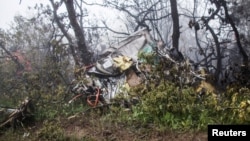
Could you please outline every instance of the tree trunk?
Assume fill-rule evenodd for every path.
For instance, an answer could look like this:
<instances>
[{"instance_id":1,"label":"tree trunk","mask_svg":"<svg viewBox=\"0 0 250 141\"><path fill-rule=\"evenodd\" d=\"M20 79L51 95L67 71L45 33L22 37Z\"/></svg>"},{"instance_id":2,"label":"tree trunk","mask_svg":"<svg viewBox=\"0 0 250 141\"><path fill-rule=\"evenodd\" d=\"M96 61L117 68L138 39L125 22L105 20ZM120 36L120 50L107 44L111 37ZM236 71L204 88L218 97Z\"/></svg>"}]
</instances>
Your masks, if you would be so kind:
<instances>
[{"instance_id":1,"label":"tree trunk","mask_svg":"<svg viewBox=\"0 0 250 141\"><path fill-rule=\"evenodd\" d=\"M179 18L177 6L177 1L175 0L170 0L171 8L171 12L173 23L173 27L172 42L172 47L177 49L178 51L179 45L179 39L180 35L179 24Z\"/></svg>"},{"instance_id":2,"label":"tree trunk","mask_svg":"<svg viewBox=\"0 0 250 141\"><path fill-rule=\"evenodd\" d=\"M50 0L51 3L53 8L53 13L55 21L57 25L61 31L68 41L69 43L70 50L76 65L79 66L80 64L79 59L76 53L76 50L73 44L74 44L72 39L68 33L67 32L67 31L62 23L61 23L59 18L57 14L57 7L53 0Z\"/></svg>"},{"instance_id":3,"label":"tree trunk","mask_svg":"<svg viewBox=\"0 0 250 141\"><path fill-rule=\"evenodd\" d=\"M221 54L220 45L218 38L215 33L213 29L210 27L208 23L206 23L206 27L210 32L213 38L215 43L216 53L217 53L216 57L217 61L216 59L217 63L216 64L215 77L215 81L218 85L219 84L219 80L220 74L222 70L222 58Z\"/></svg>"},{"instance_id":4,"label":"tree trunk","mask_svg":"<svg viewBox=\"0 0 250 141\"><path fill-rule=\"evenodd\" d=\"M75 36L77 40L77 44L80 52L81 54L82 63L85 65L89 65L91 62L91 57L92 57L90 52L89 51L85 41L84 31L81 28L78 22L77 21L76 13L74 7L74 1L72 0L65 0L64 2L66 6L69 17L70 23L74 31Z\"/></svg>"},{"instance_id":5,"label":"tree trunk","mask_svg":"<svg viewBox=\"0 0 250 141\"><path fill-rule=\"evenodd\" d=\"M218 13L220 10L220 5L219 3L215 3L216 7L216 10L213 12L211 16L206 19L202 18L203 21L205 25L206 29L208 29L211 34L213 38L215 43L216 53L216 61L217 61L215 73L214 76L215 74L215 79L214 81L218 84L219 84L219 80L220 74L222 70L222 57L221 53L219 40L213 29L209 26L209 21L215 17Z\"/></svg>"},{"instance_id":6,"label":"tree trunk","mask_svg":"<svg viewBox=\"0 0 250 141\"><path fill-rule=\"evenodd\" d=\"M240 39L239 33L234 23L234 22L230 16L228 12L227 5L226 6L226 1L224 0L222 0L222 5L225 11L226 18L231 26L235 34L236 39L239 50L243 57L243 64L246 66L248 66L248 56L246 52L243 48L241 44Z\"/></svg>"}]
</instances>

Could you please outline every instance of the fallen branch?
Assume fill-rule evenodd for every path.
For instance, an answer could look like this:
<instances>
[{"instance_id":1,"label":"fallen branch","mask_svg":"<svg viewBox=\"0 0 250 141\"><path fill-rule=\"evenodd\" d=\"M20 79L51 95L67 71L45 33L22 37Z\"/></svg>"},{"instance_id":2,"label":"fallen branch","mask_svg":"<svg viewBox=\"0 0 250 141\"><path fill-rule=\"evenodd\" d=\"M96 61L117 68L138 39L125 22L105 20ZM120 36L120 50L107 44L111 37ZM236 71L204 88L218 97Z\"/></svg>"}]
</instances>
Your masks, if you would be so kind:
<instances>
[{"instance_id":1,"label":"fallen branch","mask_svg":"<svg viewBox=\"0 0 250 141\"><path fill-rule=\"evenodd\" d=\"M18 108L14 109L14 111L10 113L8 117L6 117L8 118L4 120L3 123L0 124L0 128L4 127L9 124L13 126L11 127L15 127L17 125L14 125L18 122L21 122L27 117L31 115L32 115L28 110L29 107L30 109L31 105L31 100L27 98L27 99L24 100Z\"/></svg>"}]
</instances>

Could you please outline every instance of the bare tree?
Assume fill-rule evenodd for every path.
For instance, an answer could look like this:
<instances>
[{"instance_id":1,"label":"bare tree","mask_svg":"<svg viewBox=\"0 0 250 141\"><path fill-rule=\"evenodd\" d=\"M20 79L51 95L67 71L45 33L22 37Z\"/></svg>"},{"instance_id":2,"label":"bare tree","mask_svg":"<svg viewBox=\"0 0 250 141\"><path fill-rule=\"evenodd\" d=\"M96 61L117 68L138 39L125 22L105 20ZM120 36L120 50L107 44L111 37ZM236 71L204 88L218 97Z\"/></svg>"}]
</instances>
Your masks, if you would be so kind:
<instances>
[{"instance_id":1,"label":"bare tree","mask_svg":"<svg viewBox=\"0 0 250 141\"><path fill-rule=\"evenodd\" d=\"M177 6L177 1L175 0L170 0L171 6L171 12L173 23L173 28L172 41L172 45L174 49L175 47L178 51L179 45L179 39L180 35L179 24L179 16Z\"/></svg>"},{"instance_id":2,"label":"bare tree","mask_svg":"<svg viewBox=\"0 0 250 141\"><path fill-rule=\"evenodd\" d=\"M91 53L89 50L88 46L87 46L85 37L84 30L80 24L80 22L78 21L76 9L74 5L74 0L62 0L59 2L54 2L54 0L50 0L51 4L52 4L53 10L54 19L57 25L60 29L64 36L68 41L70 49L76 65L87 65L91 63L92 54ZM69 30L69 27L63 24L62 19L66 17L60 17L57 13L58 8L63 4L63 2L66 7L67 11L67 18L69 19L70 23L69 23L71 28L72 27L73 29L77 45L75 45L74 40L70 34L68 30Z\"/></svg>"},{"instance_id":3,"label":"bare tree","mask_svg":"<svg viewBox=\"0 0 250 141\"><path fill-rule=\"evenodd\" d=\"M228 43L233 41L231 37L233 32L236 38L236 42L240 53L243 58L243 64L246 66L248 63L248 56L246 52L243 48L241 44L241 43L238 30L233 21L232 18L229 13L227 3L226 1L217 0L213 0L209 1L205 5L205 9L203 15L200 15L200 17L196 17L195 10L197 10L198 5L197 4L198 1L194 0L194 7L193 18L189 23L190 28L194 27L195 31L196 41L196 43L200 51L200 53L204 58L199 62L204 61L206 67L210 66L211 61L213 62L212 65L216 65L213 67L214 73L215 82L219 83L220 80L225 78L223 78L223 74L224 70L223 68L227 67L226 64L222 64L223 60L228 59L227 56L228 57L226 53L223 53L229 49L225 48L225 43ZM204 51L204 47L200 44L199 37L197 36L197 32L201 30L199 29L206 29L203 31L208 31L208 32L211 36L205 38L209 39L207 41L208 43L210 39L212 42L208 47L212 49L208 54ZM211 22L212 21L219 23L216 25L210 24ZM202 21L202 23L201 24L198 22ZM206 5L209 3L210 1L210 5ZM209 14L205 14L206 11ZM210 38L212 37L212 41Z\"/></svg>"},{"instance_id":4,"label":"bare tree","mask_svg":"<svg viewBox=\"0 0 250 141\"><path fill-rule=\"evenodd\" d=\"M225 17L228 22L232 28L234 33L235 33L235 36L238 47L241 54L243 58L243 64L246 66L248 66L248 56L246 52L243 48L241 42L240 36L237 28L236 27L236 26L233 20L229 14L226 1L224 0L219 1L221 2L221 5L224 9L225 13ZM218 4L218 1L214 1L217 2Z\"/></svg>"},{"instance_id":5,"label":"bare tree","mask_svg":"<svg viewBox=\"0 0 250 141\"><path fill-rule=\"evenodd\" d=\"M64 0L64 2L66 6L70 22L71 25L74 31L75 36L77 40L77 44L80 52L81 52L81 56L82 62L86 65L90 64L91 62L91 53L90 53L86 44L85 38L84 31L80 26L78 20L77 22L77 17L76 12L74 8L74 0Z\"/></svg>"},{"instance_id":6,"label":"bare tree","mask_svg":"<svg viewBox=\"0 0 250 141\"><path fill-rule=\"evenodd\" d=\"M124 35L128 35L132 32L136 31L140 28L146 28L151 31L153 37L156 39L164 41L166 40L165 36L169 36L168 35L169 30L167 29L172 28L167 25L169 20L171 14L169 13L167 2L165 2L157 0L150 0L146 1L142 0L131 0L127 1L115 0L107 0L103 2L105 3L90 3L84 2L85 4L90 5L96 5L104 7L108 7L119 11L120 12L124 13L125 17L121 17L124 24L127 29L125 32L120 30L118 31L114 30L110 25L108 25L106 21L103 21L103 24L106 29L116 34Z\"/></svg>"}]
</instances>

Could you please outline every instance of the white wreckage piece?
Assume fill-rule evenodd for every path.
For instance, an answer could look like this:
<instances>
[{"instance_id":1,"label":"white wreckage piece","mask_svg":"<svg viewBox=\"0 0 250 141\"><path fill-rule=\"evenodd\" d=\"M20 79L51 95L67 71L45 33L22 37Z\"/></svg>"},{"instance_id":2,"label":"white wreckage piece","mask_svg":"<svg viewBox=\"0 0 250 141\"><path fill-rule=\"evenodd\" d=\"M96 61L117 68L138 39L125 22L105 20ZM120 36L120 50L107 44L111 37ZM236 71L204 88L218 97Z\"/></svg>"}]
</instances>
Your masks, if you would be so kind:
<instances>
[{"instance_id":1,"label":"white wreckage piece","mask_svg":"<svg viewBox=\"0 0 250 141\"><path fill-rule=\"evenodd\" d=\"M95 66L89 69L88 73L104 75L110 76L114 76L119 75L128 69L138 61L138 54L143 48L146 44L153 46L151 47L156 46L155 42L151 39L150 35L147 30L144 28L132 34L125 39L118 43L112 46L101 53L100 54L103 58L99 60L95 63Z\"/></svg>"}]
</instances>

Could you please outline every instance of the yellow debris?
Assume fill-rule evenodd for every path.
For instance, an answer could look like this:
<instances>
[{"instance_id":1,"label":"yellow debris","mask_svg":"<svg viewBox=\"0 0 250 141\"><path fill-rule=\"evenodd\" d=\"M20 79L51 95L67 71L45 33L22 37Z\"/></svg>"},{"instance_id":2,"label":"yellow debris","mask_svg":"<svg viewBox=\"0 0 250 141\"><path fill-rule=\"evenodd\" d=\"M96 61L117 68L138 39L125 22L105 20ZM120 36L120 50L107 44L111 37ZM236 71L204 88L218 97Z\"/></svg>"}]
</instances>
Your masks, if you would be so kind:
<instances>
[{"instance_id":1,"label":"yellow debris","mask_svg":"<svg viewBox=\"0 0 250 141\"><path fill-rule=\"evenodd\" d=\"M133 63L132 58L125 56L120 56L113 58L114 63L117 68L119 68L119 69L122 73L123 71L128 69L129 68L130 68Z\"/></svg>"}]
</instances>

